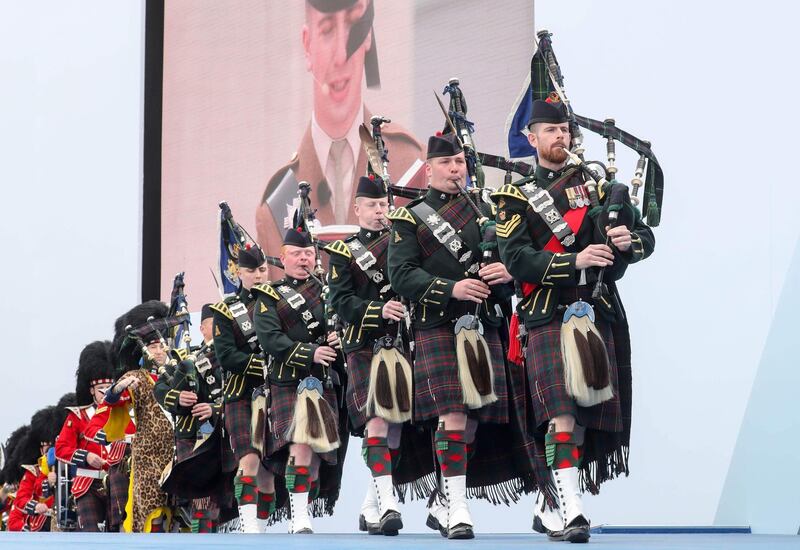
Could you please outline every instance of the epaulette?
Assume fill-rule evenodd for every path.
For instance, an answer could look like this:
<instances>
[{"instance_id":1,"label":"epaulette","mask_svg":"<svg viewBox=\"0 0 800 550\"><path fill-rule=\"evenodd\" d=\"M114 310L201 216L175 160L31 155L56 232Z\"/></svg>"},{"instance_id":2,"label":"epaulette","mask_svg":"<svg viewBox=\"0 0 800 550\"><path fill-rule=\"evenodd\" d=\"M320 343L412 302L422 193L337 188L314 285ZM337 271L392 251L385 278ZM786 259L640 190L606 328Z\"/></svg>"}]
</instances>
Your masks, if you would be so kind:
<instances>
[{"instance_id":1,"label":"epaulette","mask_svg":"<svg viewBox=\"0 0 800 550\"><path fill-rule=\"evenodd\" d=\"M92 407L92 405L85 405L83 406L69 406L65 407L65 409L73 413L77 416L80 416L81 411L88 408Z\"/></svg>"},{"instance_id":2,"label":"epaulette","mask_svg":"<svg viewBox=\"0 0 800 550\"><path fill-rule=\"evenodd\" d=\"M219 302L210 306L210 308L215 311L221 314L230 320L233 320L233 316L228 306L225 302Z\"/></svg>"},{"instance_id":3,"label":"epaulette","mask_svg":"<svg viewBox=\"0 0 800 550\"><path fill-rule=\"evenodd\" d=\"M335 253L343 256L349 259L352 257L350 250L345 243L341 240L337 240L325 246L323 249L330 253Z\"/></svg>"},{"instance_id":4,"label":"epaulette","mask_svg":"<svg viewBox=\"0 0 800 550\"><path fill-rule=\"evenodd\" d=\"M416 225L416 220L408 209L404 207L401 207L387 214L387 218L393 221L404 221L409 222Z\"/></svg>"},{"instance_id":5,"label":"epaulette","mask_svg":"<svg viewBox=\"0 0 800 550\"><path fill-rule=\"evenodd\" d=\"M277 301L279 301L281 297L279 293L269 284L261 283L263 284L257 284L252 287L250 291L255 291L263 294L272 298Z\"/></svg>"},{"instance_id":6,"label":"epaulette","mask_svg":"<svg viewBox=\"0 0 800 550\"><path fill-rule=\"evenodd\" d=\"M38 476L37 466L35 465L26 464L22 464L21 467L29 472L35 476Z\"/></svg>"},{"instance_id":7,"label":"epaulette","mask_svg":"<svg viewBox=\"0 0 800 550\"><path fill-rule=\"evenodd\" d=\"M490 195L493 201L497 204L499 197L504 196L514 198L522 201L527 203L527 199L517 185L511 184L505 184L496 191Z\"/></svg>"}]
</instances>

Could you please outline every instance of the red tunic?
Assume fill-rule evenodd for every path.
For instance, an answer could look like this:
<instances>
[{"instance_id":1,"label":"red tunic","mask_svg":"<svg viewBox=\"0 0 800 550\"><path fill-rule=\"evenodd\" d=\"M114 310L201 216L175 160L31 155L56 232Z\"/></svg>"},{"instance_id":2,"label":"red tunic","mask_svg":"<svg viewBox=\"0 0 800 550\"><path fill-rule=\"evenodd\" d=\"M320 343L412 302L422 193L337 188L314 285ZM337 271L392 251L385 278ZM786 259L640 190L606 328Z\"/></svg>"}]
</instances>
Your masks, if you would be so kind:
<instances>
[{"instance_id":1,"label":"red tunic","mask_svg":"<svg viewBox=\"0 0 800 550\"><path fill-rule=\"evenodd\" d=\"M40 531L51 516L44 514L35 514L35 508L38 503L45 503L51 510L54 503L55 492L54 488L49 486L46 474L42 472L38 465L23 465L26 471L19 485L13 506L25 515L25 523L30 531Z\"/></svg>"},{"instance_id":2,"label":"red tunic","mask_svg":"<svg viewBox=\"0 0 800 550\"><path fill-rule=\"evenodd\" d=\"M107 461L108 465L113 465L119 462L125 454L125 441L116 442L110 445L102 444L94 439L96 432L90 436L88 430L90 423L96 415L94 407L90 405L79 407L67 407L69 412L56 442L56 456L58 460L86 471L100 472L99 470L89 465L86 460L89 452L93 453ZM71 491L76 498L83 496L98 477L76 475L72 482ZM98 411L105 409L105 407L100 407Z\"/></svg>"}]
</instances>

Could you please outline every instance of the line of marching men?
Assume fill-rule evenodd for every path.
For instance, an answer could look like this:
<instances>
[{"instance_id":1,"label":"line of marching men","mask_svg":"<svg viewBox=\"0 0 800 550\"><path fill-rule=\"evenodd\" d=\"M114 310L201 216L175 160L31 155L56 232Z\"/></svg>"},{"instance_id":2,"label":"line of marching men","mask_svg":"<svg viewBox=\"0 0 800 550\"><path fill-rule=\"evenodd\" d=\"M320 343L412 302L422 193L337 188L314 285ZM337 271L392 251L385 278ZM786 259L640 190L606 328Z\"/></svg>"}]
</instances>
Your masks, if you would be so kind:
<instances>
[{"instance_id":1,"label":"line of marching men","mask_svg":"<svg viewBox=\"0 0 800 550\"><path fill-rule=\"evenodd\" d=\"M466 192L466 160L453 135L432 135L427 146L427 194L390 212L386 185L376 176L360 179L354 206L360 232L326 245L328 271L321 273L318 244L304 223L287 231L280 254L285 277L267 282L267 257L256 244L238 251L239 294L202 309L203 346L180 350L174 334L181 319L156 300L139 305L116 320L114 342L94 342L81 353L74 405L38 412L27 434L14 432L7 447L29 463L10 509L7 527L37 529L53 507L53 461L34 461L55 443L55 457L69 472L78 530L173 531L181 524L199 533L235 528L248 533L263 532L270 523L289 519L289 533L313 533L312 517L332 513L341 491L342 468L350 434L362 437L361 455L370 473L358 525L369 534L396 535L403 526L400 503L409 498L428 498L428 526L449 538L473 538L475 529L467 497L510 505L526 492L536 492L533 527L553 540L588 541L590 524L582 509L582 491L597 492L601 483L628 472L631 385L628 325L616 285L628 267L653 253L654 237L630 203L625 186L601 188L600 207L591 209L583 171L567 164L569 129L563 105L536 101L528 137L540 154L535 176L494 191L489 205L479 194ZM6 459L5 482L13 481L14 458ZM42 445L24 454L21 438ZM519 298L512 316L511 296Z\"/></svg>"}]
</instances>

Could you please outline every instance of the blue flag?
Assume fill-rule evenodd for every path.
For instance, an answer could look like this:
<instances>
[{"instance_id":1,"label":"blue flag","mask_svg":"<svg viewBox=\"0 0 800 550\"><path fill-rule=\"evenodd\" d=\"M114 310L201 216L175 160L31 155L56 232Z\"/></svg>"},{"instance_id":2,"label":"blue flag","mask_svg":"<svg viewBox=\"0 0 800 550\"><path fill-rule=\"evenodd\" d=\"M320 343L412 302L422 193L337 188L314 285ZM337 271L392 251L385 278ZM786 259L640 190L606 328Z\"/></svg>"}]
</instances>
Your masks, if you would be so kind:
<instances>
[{"instance_id":1,"label":"blue flag","mask_svg":"<svg viewBox=\"0 0 800 550\"><path fill-rule=\"evenodd\" d=\"M225 211L221 210L219 216L220 238L220 244L218 266L223 295L237 294L240 285L237 262L240 248L240 244L232 225L231 221L226 215Z\"/></svg>"},{"instance_id":2,"label":"blue flag","mask_svg":"<svg viewBox=\"0 0 800 550\"><path fill-rule=\"evenodd\" d=\"M521 159L536 156L536 149L529 144L527 136L527 125L532 113L533 99L533 93L530 76L529 74L525 80L523 88L516 100L507 119L506 124L508 152L509 159Z\"/></svg>"}]
</instances>

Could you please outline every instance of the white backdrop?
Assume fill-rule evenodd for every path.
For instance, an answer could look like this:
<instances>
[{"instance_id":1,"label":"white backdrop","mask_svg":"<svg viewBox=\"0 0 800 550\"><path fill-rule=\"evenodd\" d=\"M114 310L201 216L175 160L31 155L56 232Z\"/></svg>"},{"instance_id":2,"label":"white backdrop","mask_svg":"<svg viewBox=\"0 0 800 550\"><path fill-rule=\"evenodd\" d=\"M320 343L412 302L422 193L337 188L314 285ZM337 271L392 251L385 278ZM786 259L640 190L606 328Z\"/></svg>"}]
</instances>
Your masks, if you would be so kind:
<instances>
[{"instance_id":1,"label":"white backdrop","mask_svg":"<svg viewBox=\"0 0 800 550\"><path fill-rule=\"evenodd\" d=\"M771 376L760 385L759 403L798 366L796 357L762 355L767 339L788 350L797 330L773 330L772 320L784 290L797 287L797 270L788 272L800 233L794 171L779 148L791 146L798 113L796 104L797 80L789 59L799 50L794 25L800 10L795 4L768 0L760 2L608 2L537 0L536 27L549 29L566 78L566 88L578 113L600 119L613 115L620 126L652 142L666 176L665 209L654 258L630 270L622 288L633 331L634 419L630 478L607 483L600 496L586 499L593 524L752 524L756 531L796 533L800 517L799 481L790 473L800 460L800 425L796 403L779 401L767 410L748 404L760 369L771 367ZM71 9L62 2L2 3L0 68L7 77L0 91L3 108L2 131L4 211L0 219L3 248L1 336L5 355L2 367L0 434L4 437L38 410L72 388L78 352L90 340L110 337L113 319L139 297L143 14L142 1L97 2ZM344 477L347 484L335 518L317 522L318 531L353 531L366 475L355 439ZM478 531L529 532L530 498L508 510L474 505ZM405 509L408 531L424 530L422 506L417 503ZM776 472L765 491L755 469L731 468L732 462ZM519 90L510 89L495 101L511 105ZM629 179L633 164L630 159L620 161L622 178ZM757 444L760 453L744 463L738 456ZM604 157L604 148L594 140L589 156ZM442 57L442 80L449 78L447 57ZM762 431L780 418L781 432ZM523 79L528 66L508 67ZM744 419L750 436L739 436ZM790 497L772 501L777 491ZM768 433L763 441L751 434Z\"/></svg>"},{"instance_id":2,"label":"white backdrop","mask_svg":"<svg viewBox=\"0 0 800 550\"><path fill-rule=\"evenodd\" d=\"M38 409L56 402L64 392L74 391L74 374L81 349L92 340L112 338L114 318L140 298L141 172L141 144L143 77L143 2L88 0L78 3L53 1L5 2L0 3L0 74L5 75L0 90L2 120L0 133L2 204L0 227L2 247L0 337L4 351L2 361L0 435L3 440Z\"/></svg>"}]
</instances>

